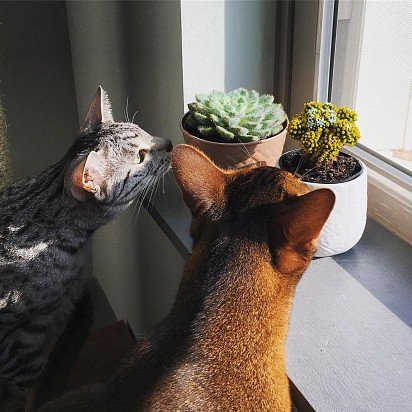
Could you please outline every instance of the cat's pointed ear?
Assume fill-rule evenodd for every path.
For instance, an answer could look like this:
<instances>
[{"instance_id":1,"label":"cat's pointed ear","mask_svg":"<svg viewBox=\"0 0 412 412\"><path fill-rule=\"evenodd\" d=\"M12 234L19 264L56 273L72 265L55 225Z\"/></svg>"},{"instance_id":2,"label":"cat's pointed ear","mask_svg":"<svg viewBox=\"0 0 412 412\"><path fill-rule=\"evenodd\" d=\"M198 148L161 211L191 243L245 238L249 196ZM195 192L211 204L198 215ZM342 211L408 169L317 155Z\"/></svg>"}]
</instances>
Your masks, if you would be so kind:
<instances>
[{"instance_id":1,"label":"cat's pointed ear","mask_svg":"<svg viewBox=\"0 0 412 412\"><path fill-rule=\"evenodd\" d=\"M104 174L106 163L104 156L100 153L95 151L91 151L86 160L84 160L75 167L72 174L70 190L73 195L76 199L81 201L85 199L87 195L87 192L92 193L98 198L102 198L102 188L104 180Z\"/></svg>"},{"instance_id":2,"label":"cat's pointed ear","mask_svg":"<svg viewBox=\"0 0 412 412\"><path fill-rule=\"evenodd\" d=\"M172 152L172 167L176 181L182 192L184 200L193 213L203 212L222 202L227 175L224 171L219 168L204 154L192 146L188 145L177 145Z\"/></svg>"},{"instance_id":3,"label":"cat's pointed ear","mask_svg":"<svg viewBox=\"0 0 412 412\"><path fill-rule=\"evenodd\" d=\"M295 250L303 252L311 252L315 248L315 243L335 204L335 194L329 189L318 189L303 195L296 197L293 202L287 205L284 210L276 220L281 223L287 244L293 247Z\"/></svg>"},{"instance_id":4,"label":"cat's pointed ear","mask_svg":"<svg viewBox=\"0 0 412 412\"><path fill-rule=\"evenodd\" d=\"M111 105L107 94L100 85L90 105L85 118L82 124L80 129L80 133L83 133L89 130L93 129L97 126L101 124L109 124L114 122L111 107Z\"/></svg>"}]
</instances>

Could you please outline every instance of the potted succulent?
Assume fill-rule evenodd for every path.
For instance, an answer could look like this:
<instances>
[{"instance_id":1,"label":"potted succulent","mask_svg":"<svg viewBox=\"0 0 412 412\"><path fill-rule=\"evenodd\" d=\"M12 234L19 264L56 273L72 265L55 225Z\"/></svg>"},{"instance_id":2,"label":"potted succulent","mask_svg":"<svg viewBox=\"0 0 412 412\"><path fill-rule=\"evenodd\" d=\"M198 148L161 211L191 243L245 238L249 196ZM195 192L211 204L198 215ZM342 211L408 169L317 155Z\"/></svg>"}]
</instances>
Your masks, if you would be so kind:
<instances>
[{"instance_id":1,"label":"potted succulent","mask_svg":"<svg viewBox=\"0 0 412 412\"><path fill-rule=\"evenodd\" d=\"M252 164L275 166L282 152L286 136L288 120L281 104L274 102L274 97L270 95L259 95L257 91L240 88L228 93L213 91L209 94L196 94L196 100L188 105L189 110L182 119L181 126L185 142L197 147L207 154L216 164L223 168L237 168Z\"/></svg>"},{"instance_id":2,"label":"potted succulent","mask_svg":"<svg viewBox=\"0 0 412 412\"><path fill-rule=\"evenodd\" d=\"M340 151L343 146L353 146L360 140L360 133L356 124L357 116L356 112L347 107L337 107L330 103L323 103L312 101L304 105L304 110L291 119L288 129L289 135L300 143L300 148L284 153L279 160L280 167L298 176L309 186L314 189L326 187L334 191L336 199L334 208L320 235L315 256L330 256L345 252L354 246L362 236L366 224L367 206L367 175L366 166L359 160Z\"/></svg>"}]
</instances>

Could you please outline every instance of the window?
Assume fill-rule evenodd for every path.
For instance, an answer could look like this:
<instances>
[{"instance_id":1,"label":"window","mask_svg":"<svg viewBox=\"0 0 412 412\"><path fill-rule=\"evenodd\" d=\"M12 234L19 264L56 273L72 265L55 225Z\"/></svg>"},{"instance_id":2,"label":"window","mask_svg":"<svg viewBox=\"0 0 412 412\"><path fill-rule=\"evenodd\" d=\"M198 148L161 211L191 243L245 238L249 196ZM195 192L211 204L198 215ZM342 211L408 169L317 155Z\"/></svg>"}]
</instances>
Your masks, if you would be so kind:
<instances>
[{"instance_id":1,"label":"window","mask_svg":"<svg viewBox=\"0 0 412 412\"><path fill-rule=\"evenodd\" d=\"M336 104L354 107L359 114L359 126L362 133L362 146L412 176L412 50L410 46L412 42L412 2L386 2L369 0L365 2L340 1L338 11L336 29L331 97Z\"/></svg>"},{"instance_id":2,"label":"window","mask_svg":"<svg viewBox=\"0 0 412 412\"><path fill-rule=\"evenodd\" d=\"M368 0L366 1L327 1L319 2L317 25L313 24L313 29L317 34L316 54L313 75L314 87L313 97L323 101L331 101L338 105L347 105L355 108L359 115L358 124L362 135L360 143L354 148L344 149L364 161L368 168L368 215L409 243L412 243L412 70L412 51L410 47L412 40L412 28L410 24L412 16L412 2L388 2Z\"/></svg>"}]
</instances>

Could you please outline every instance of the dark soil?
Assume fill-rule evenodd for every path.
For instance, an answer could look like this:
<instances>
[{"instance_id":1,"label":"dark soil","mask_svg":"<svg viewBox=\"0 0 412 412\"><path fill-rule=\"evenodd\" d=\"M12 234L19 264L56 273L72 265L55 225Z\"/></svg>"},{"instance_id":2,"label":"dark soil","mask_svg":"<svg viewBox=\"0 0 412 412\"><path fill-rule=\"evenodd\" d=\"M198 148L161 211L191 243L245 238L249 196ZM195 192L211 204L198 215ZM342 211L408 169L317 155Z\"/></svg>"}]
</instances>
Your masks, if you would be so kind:
<instances>
[{"instance_id":1,"label":"dark soil","mask_svg":"<svg viewBox=\"0 0 412 412\"><path fill-rule=\"evenodd\" d=\"M333 184L334 183L341 183L352 180L360 174L362 170L362 167L359 161L351 156L341 153L336 160L327 165L317 165L309 160L307 159L303 159L299 151L294 151L283 154L279 161L281 168L282 168L294 174L302 180L306 182Z\"/></svg>"}]
</instances>

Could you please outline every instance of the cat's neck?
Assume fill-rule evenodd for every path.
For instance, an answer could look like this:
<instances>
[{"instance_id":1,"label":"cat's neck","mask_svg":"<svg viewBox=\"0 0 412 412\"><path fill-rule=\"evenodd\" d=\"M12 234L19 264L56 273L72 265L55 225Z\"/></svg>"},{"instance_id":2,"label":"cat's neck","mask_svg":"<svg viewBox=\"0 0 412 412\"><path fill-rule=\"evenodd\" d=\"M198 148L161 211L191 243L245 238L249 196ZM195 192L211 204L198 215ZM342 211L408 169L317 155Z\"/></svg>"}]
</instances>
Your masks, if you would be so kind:
<instances>
[{"instance_id":1,"label":"cat's neck","mask_svg":"<svg viewBox=\"0 0 412 412\"><path fill-rule=\"evenodd\" d=\"M10 227L22 227L33 224L46 227L64 236L73 237L75 231L76 236L86 239L91 233L111 219L116 212L115 208L108 205L103 206L93 201L80 202L71 195L65 187L63 166L59 163L50 167L39 175L25 179L11 186L0 194L0 201L5 221L10 220ZM21 213L22 209L26 213Z\"/></svg>"},{"instance_id":2,"label":"cat's neck","mask_svg":"<svg viewBox=\"0 0 412 412\"><path fill-rule=\"evenodd\" d=\"M234 361L246 374L250 369L262 371L270 376L277 375L277 379L285 378L285 345L292 298L298 279L287 278L276 272L271 264L269 250L262 251L262 246L242 245L238 250L245 250L249 253L227 256L206 256L195 249L187 264L175 307L176 311L186 312L188 306L192 306L195 317L195 335L201 336L196 350L223 369L230 368ZM254 247L257 253L252 253Z\"/></svg>"}]
</instances>

